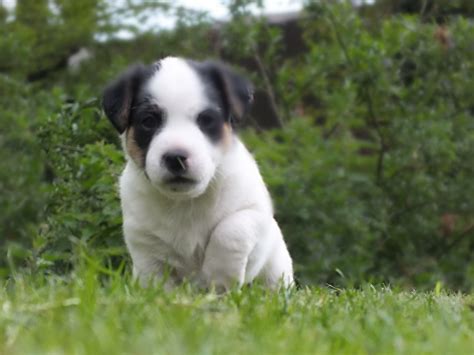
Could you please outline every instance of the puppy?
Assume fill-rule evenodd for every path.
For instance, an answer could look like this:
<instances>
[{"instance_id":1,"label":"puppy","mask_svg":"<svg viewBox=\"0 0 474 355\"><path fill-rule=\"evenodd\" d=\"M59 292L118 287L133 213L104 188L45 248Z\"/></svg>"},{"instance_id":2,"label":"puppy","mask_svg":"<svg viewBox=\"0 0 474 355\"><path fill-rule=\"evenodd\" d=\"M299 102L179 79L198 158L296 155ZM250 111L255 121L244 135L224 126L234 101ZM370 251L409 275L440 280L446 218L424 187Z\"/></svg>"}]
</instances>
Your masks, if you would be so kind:
<instances>
[{"instance_id":1,"label":"puppy","mask_svg":"<svg viewBox=\"0 0 474 355\"><path fill-rule=\"evenodd\" d=\"M168 57L149 66L135 65L105 89L103 100L104 111L121 136L127 162L120 179L120 191L125 241L133 261L133 274L143 285L160 280L171 286L185 279L203 286L226 290L235 285L242 285L259 277L268 287L288 286L293 283L292 261L273 213L271 199L253 158L236 135L234 126L243 118L252 101L252 88L246 80L224 65L216 62L199 62L173 57Z\"/></svg>"}]
</instances>

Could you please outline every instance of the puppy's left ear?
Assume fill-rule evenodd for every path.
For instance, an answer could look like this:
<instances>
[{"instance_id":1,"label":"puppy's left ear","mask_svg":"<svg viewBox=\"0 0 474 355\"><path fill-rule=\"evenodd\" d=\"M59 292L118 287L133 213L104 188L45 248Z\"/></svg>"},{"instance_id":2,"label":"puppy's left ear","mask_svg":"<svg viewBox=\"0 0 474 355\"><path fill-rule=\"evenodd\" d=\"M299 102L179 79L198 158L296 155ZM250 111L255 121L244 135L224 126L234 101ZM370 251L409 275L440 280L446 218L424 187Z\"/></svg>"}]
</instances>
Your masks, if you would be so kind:
<instances>
[{"instance_id":1,"label":"puppy's left ear","mask_svg":"<svg viewBox=\"0 0 474 355\"><path fill-rule=\"evenodd\" d=\"M106 87L103 94L102 105L106 115L120 134L123 133L129 124L131 107L135 96L141 84L146 76L149 75L150 69L142 64L136 64L136 65L129 67L121 76Z\"/></svg>"},{"instance_id":2,"label":"puppy's left ear","mask_svg":"<svg viewBox=\"0 0 474 355\"><path fill-rule=\"evenodd\" d=\"M208 62L206 63L210 68L211 77L220 93L225 106L227 116L228 116L232 125L239 124L250 109L253 99L254 89L252 84L244 77L239 74L229 67L219 62Z\"/></svg>"}]
</instances>

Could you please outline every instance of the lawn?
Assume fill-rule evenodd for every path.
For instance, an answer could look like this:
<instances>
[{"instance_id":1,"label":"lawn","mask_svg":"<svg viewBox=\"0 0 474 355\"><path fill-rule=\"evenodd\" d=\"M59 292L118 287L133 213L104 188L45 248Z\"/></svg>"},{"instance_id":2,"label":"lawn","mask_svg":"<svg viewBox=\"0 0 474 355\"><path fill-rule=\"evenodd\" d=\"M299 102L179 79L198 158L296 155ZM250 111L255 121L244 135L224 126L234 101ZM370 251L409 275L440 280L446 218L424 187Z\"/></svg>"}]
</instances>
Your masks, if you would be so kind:
<instances>
[{"instance_id":1,"label":"lawn","mask_svg":"<svg viewBox=\"0 0 474 355\"><path fill-rule=\"evenodd\" d=\"M19 275L4 284L0 292L0 354L9 354L260 354L382 354L470 354L474 347L474 297L437 289L432 292L400 291L368 285L359 289L337 289L329 287L312 287L286 292L272 293L255 286L221 296L200 292L184 286L171 292L165 292L159 288L141 290L126 277L113 272L99 273L92 268L85 268L67 277Z\"/></svg>"}]
</instances>

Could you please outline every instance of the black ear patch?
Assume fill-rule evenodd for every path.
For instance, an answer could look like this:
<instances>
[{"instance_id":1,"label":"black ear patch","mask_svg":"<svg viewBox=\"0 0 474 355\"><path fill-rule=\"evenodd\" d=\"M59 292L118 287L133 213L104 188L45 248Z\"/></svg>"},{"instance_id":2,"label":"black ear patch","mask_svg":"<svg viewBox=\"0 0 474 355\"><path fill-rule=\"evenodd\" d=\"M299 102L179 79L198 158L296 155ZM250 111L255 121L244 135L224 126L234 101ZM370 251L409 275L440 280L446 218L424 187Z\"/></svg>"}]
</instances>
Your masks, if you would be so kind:
<instances>
[{"instance_id":1,"label":"black ear patch","mask_svg":"<svg viewBox=\"0 0 474 355\"><path fill-rule=\"evenodd\" d=\"M156 70L156 66L147 66L140 64L138 64L131 67L117 79L108 85L104 91L102 103L103 108L106 115L119 133L123 133L130 123L130 112L137 94L143 82Z\"/></svg>"},{"instance_id":2,"label":"black ear patch","mask_svg":"<svg viewBox=\"0 0 474 355\"><path fill-rule=\"evenodd\" d=\"M253 100L253 86L247 79L240 75L230 68L222 63L214 61L207 61L202 63L191 62L191 64L204 79L207 82L212 85L211 96L216 96L222 107L226 118L234 125L242 121L245 115L249 110Z\"/></svg>"}]
</instances>

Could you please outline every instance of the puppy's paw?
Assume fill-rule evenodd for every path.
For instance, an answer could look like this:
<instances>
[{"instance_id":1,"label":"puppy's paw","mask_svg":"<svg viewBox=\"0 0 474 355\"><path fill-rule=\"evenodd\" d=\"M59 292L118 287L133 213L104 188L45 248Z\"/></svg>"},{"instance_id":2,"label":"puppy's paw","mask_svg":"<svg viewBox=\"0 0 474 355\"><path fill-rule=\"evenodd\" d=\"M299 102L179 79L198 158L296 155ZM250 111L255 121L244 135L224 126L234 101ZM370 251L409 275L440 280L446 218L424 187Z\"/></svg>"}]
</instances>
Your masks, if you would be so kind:
<instances>
[{"instance_id":1,"label":"puppy's paw","mask_svg":"<svg viewBox=\"0 0 474 355\"><path fill-rule=\"evenodd\" d=\"M202 279L207 288L213 289L219 293L222 293L231 289L234 287L240 287L244 284L245 271L245 267L240 267L228 265L217 265L213 263L204 263L202 271Z\"/></svg>"}]
</instances>

